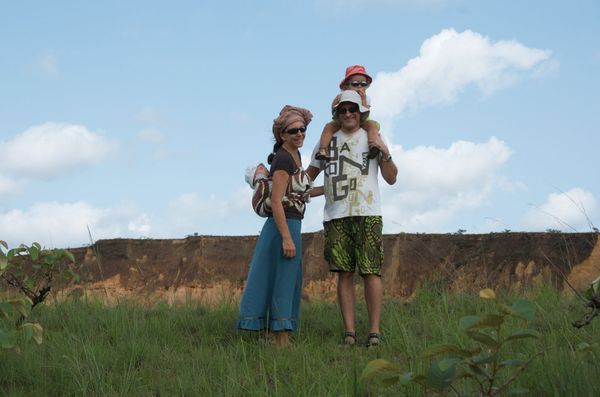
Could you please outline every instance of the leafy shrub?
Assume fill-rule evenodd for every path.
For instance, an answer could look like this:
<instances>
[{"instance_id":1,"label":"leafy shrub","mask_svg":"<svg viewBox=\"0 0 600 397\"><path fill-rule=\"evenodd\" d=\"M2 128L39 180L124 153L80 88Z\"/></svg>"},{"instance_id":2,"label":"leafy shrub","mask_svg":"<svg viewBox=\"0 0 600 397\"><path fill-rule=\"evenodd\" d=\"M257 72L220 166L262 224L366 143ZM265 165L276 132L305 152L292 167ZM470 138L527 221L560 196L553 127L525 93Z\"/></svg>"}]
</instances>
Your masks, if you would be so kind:
<instances>
[{"instance_id":1,"label":"leafy shrub","mask_svg":"<svg viewBox=\"0 0 600 397\"><path fill-rule=\"evenodd\" d=\"M44 301L51 290L56 277L61 277L65 279L78 279L71 266L75 262L73 255L68 251L63 249L43 250L39 244L34 242L31 246L21 245L16 248L8 250L8 244L0 239L0 279L17 291L18 296L9 298L0 298L0 349L8 349L19 352L18 344L19 334L23 335L25 341L32 340L38 344L42 343L43 327L38 323L26 322L33 308L38 304Z\"/></svg>"},{"instance_id":2,"label":"leafy shrub","mask_svg":"<svg viewBox=\"0 0 600 397\"><path fill-rule=\"evenodd\" d=\"M584 293L583 297L586 301L586 307L589 307L591 310L583 319L573 322L573 326L580 328L584 326L589 324L600 312L600 276L593 281L588 289Z\"/></svg>"},{"instance_id":3,"label":"leafy shrub","mask_svg":"<svg viewBox=\"0 0 600 397\"><path fill-rule=\"evenodd\" d=\"M462 346L458 344L442 344L431 347L422 354L423 358L432 359L427 374L416 374L404 371L398 365L383 359L377 359L369 362L363 371L362 378L366 380L373 380L387 386L395 384L405 385L416 383L429 392L446 397L452 393L460 395L454 384L457 380L470 380L474 389L473 394L479 396L495 396L506 391L512 394L525 393L528 389L518 388L508 389L538 355L542 355L543 350L526 359L507 358L503 357L503 348L508 344L527 339L539 339L539 334L533 329L519 329L507 335L503 328L508 317L527 322L533 320L535 315L535 307L532 302L525 300L517 300L510 306L497 301L495 292L489 288L479 292L481 298L495 301L495 312L479 315L469 315L460 319L458 327L476 344L472 346Z\"/></svg>"},{"instance_id":4,"label":"leafy shrub","mask_svg":"<svg viewBox=\"0 0 600 397\"><path fill-rule=\"evenodd\" d=\"M6 254L2 253L5 268L1 278L4 282L30 299L32 308L44 301L58 278L62 278L64 282L71 279L78 280L78 276L73 269L75 260L72 254L68 250L60 249L42 249L39 243L34 242L29 246L23 244L16 248L10 249ZM8 249L7 245L3 240L1 245Z\"/></svg>"}]
</instances>

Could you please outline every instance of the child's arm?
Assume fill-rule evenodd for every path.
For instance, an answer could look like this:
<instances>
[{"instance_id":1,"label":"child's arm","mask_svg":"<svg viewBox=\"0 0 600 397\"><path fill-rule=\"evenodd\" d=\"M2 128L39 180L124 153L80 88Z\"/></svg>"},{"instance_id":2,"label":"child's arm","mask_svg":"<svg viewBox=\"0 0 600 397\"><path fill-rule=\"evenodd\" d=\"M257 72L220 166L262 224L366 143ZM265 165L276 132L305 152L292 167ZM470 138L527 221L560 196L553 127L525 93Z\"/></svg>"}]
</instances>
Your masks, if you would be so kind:
<instances>
[{"instance_id":1,"label":"child's arm","mask_svg":"<svg viewBox=\"0 0 600 397\"><path fill-rule=\"evenodd\" d=\"M366 93L364 89L361 89L357 90L361 98L362 106L363 106L368 109L370 109L370 105L368 103L367 97Z\"/></svg>"},{"instance_id":2,"label":"child's arm","mask_svg":"<svg viewBox=\"0 0 600 397\"><path fill-rule=\"evenodd\" d=\"M339 130L339 124L336 123L332 121L329 121L325 126L321 134L319 147L327 149L328 148L334 133L338 130Z\"/></svg>"},{"instance_id":3,"label":"child's arm","mask_svg":"<svg viewBox=\"0 0 600 397\"><path fill-rule=\"evenodd\" d=\"M379 124L377 121L371 120L370 119L364 121L361 126L367 131L368 139L369 144L376 142L379 136L379 132L380 128Z\"/></svg>"},{"instance_id":4,"label":"child's arm","mask_svg":"<svg viewBox=\"0 0 600 397\"><path fill-rule=\"evenodd\" d=\"M315 158L319 160L329 160L329 145L335 132L341 128L338 123L332 121L327 123L324 128L321 134L318 152L315 154Z\"/></svg>"}]
</instances>

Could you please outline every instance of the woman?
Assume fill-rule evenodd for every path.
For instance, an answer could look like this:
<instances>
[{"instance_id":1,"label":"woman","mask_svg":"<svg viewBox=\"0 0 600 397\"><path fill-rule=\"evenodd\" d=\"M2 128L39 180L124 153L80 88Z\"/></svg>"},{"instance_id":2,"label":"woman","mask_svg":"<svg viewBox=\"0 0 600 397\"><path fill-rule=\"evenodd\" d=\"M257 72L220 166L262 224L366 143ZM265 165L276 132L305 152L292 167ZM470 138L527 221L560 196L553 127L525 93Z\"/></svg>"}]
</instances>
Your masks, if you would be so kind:
<instances>
[{"instance_id":1,"label":"woman","mask_svg":"<svg viewBox=\"0 0 600 397\"><path fill-rule=\"evenodd\" d=\"M289 346L289 332L297 331L302 284L301 221L304 215L306 200L309 195L316 195L312 188L312 181L304 171L302 166L299 148L303 146L306 129L312 118L311 112L306 109L286 105L274 121L272 130L276 141L272 153L268 159L272 181L271 205L272 215L267 218L257 242L250 267L246 287L241 301L240 316L237 325L239 329L246 330L274 332L275 346ZM322 187L317 190L322 195Z\"/></svg>"}]
</instances>

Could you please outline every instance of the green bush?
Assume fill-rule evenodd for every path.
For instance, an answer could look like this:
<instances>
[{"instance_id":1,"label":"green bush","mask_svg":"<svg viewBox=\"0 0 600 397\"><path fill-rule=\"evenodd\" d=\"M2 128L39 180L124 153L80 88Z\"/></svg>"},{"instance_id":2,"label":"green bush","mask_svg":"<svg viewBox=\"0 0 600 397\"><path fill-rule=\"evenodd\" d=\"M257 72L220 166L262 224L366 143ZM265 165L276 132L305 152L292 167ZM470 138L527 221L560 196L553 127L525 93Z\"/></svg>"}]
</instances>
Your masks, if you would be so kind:
<instances>
[{"instance_id":1,"label":"green bush","mask_svg":"<svg viewBox=\"0 0 600 397\"><path fill-rule=\"evenodd\" d=\"M522 388L509 388L535 358L543 354L542 350L524 359L503 357L503 348L510 344L527 339L539 339L540 334L532 329L517 329L509 333L504 330L509 317L519 321L530 322L535 318L535 305L528 300L518 299L510 306L498 301L493 290L485 289L479 292L481 298L495 301L495 311L481 315L471 315L462 317L458 323L462 332L476 344L469 346L463 346L459 344L442 344L433 346L421 354L423 358L436 360L431 361L427 373L420 374L404 371L397 365L384 359L377 359L369 362L363 371L362 378L366 380L373 380L387 386L396 384L405 385L416 383L427 391L438 395L447 396L451 393L461 395L454 386L455 382L462 380L472 383L473 395L482 396L495 396L506 391L512 394L525 393L529 390Z\"/></svg>"},{"instance_id":2,"label":"green bush","mask_svg":"<svg viewBox=\"0 0 600 397\"><path fill-rule=\"evenodd\" d=\"M20 333L25 341L32 340L38 344L42 343L43 328L40 324L26 321L34 307L45 300L58 276L67 279L77 279L77 275L73 272L74 257L69 251L62 249L44 250L39 244L34 242L31 246L22 245L9 250L6 242L0 239L0 280L16 291L16 297L0 298L0 348L19 351L18 344Z\"/></svg>"},{"instance_id":3,"label":"green bush","mask_svg":"<svg viewBox=\"0 0 600 397\"><path fill-rule=\"evenodd\" d=\"M589 307L591 310L583 319L573 322L573 327L580 328L589 324L596 316L600 314L600 276L593 281L588 289L584 293L583 298L586 302L586 307Z\"/></svg>"}]
</instances>

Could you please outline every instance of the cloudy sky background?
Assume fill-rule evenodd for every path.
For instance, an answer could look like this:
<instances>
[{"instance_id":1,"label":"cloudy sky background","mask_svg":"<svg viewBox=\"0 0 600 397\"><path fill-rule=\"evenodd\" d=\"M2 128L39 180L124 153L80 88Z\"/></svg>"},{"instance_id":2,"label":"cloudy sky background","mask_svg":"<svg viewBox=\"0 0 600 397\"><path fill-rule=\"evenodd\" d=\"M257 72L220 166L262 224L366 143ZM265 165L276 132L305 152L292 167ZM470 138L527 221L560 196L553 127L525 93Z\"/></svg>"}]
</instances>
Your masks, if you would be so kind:
<instances>
[{"instance_id":1,"label":"cloudy sky background","mask_svg":"<svg viewBox=\"0 0 600 397\"><path fill-rule=\"evenodd\" d=\"M567 1L352 0L317 0L313 1L129 2L5 2L0 8L0 237L13 245L38 241L48 247L71 247L89 244L88 226L93 238L178 238L193 234L239 235L259 233L263 220L251 212L249 187L242 181L245 167L265 160L272 145L271 122L285 103L309 108L315 116L307 134L304 164L330 114L328 108L347 65L364 64L375 79L369 92L373 105L372 117L380 121L400 171L397 184L391 187L382 184L385 232L482 233L505 231L589 231L600 224L600 190L597 153L600 147L600 4L596 1ZM323 199L316 199L309 205L303 231L321 230Z\"/></svg>"}]
</instances>

